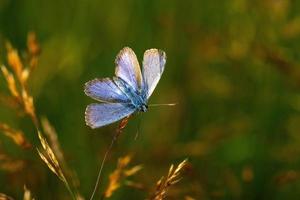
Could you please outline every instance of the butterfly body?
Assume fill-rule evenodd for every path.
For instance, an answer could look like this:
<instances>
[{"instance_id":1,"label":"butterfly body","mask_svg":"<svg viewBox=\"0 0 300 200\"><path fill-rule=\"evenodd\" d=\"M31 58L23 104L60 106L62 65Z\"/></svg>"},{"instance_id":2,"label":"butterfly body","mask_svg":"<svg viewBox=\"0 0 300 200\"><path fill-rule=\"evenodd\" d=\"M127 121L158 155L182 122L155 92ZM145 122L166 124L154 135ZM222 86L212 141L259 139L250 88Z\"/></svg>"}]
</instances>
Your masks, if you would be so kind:
<instances>
[{"instance_id":1,"label":"butterfly body","mask_svg":"<svg viewBox=\"0 0 300 200\"><path fill-rule=\"evenodd\" d=\"M85 118L86 124L92 128L96 128L107 125L126 117L135 112L146 112L148 109L148 100L157 84L163 72L166 60L166 56L163 51L156 49L150 49L145 51L143 61L143 69L141 70L135 54L130 48L125 47L118 54L115 62L116 64L115 77L111 78L95 79L90 81L85 84L85 90L86 95L103 103L99 104L95 103L88 105L85 114Z\"/></svg>"},{"instance_id":2,"label":"butterfly body","mask_svg":"<svg viewBox=\"0 0 300 200\"><path fill-rule=\"evenodd\" d=\"M129 85L123 80L121 78L115 77L114 77L114 81L115 83L120 89L128 98L131 102L131 106L135 108L137 111L146 112L148 107L147 104L147 100L146 96L143 91L136 90Z\"/></svg>"}]
</instances>

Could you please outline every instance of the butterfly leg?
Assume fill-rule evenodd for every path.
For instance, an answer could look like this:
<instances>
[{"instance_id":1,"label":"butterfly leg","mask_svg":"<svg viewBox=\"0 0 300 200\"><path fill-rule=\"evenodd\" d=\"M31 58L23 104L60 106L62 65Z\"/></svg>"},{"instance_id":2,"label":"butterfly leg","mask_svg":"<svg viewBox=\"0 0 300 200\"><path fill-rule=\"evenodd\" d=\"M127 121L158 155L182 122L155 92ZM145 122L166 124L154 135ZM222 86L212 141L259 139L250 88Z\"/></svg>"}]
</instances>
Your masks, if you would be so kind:
<instances>
[{"instance_id":1,"label":"butterfly leg","mask_svg":"<svg viewBox=\"0 0 300 200\"><path fill-rule=\"evenodd\" d=\"M129 121L129 117L130 119L132 115L130 115L128 116L121 120L121 121L118 127L117 132L115 136L116 138L120 135L127 125Z\"/></svg>"}]
</instances>

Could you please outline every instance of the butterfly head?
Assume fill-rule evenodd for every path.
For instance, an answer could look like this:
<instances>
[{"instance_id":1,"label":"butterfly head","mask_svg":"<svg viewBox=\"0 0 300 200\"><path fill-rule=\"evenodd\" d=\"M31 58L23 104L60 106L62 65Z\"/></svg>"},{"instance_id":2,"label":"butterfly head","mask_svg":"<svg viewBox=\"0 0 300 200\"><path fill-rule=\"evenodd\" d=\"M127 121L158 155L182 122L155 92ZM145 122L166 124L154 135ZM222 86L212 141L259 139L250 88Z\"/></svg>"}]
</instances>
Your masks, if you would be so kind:
<instances>
[{"instance_id":1,"label":"butterfly head","mask_svg":"<svg viewBox=\"0 0 300 200\"><path fill-rule=\"evenodd\" d=\"M148 105L146 104L142 104L139 109L141 112L146 112L148 109Z\"/></svg>"}]
</instances>

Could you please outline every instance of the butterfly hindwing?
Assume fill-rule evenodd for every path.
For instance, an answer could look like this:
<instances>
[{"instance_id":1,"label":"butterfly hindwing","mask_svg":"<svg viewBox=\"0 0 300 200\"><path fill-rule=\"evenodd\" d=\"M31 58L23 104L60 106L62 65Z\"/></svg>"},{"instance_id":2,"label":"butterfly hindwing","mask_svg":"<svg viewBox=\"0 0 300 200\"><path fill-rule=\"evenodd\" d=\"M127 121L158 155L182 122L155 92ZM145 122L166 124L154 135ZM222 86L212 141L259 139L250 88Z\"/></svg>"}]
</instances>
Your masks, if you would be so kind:
<instances>
[{"instance_id":1,"label":"butterfly hindwing","mask_svg":"<svg viewBox=\"0 0 300 200\"><path fill-rule=\"evenodd\" d=\"M115 83L114 81L108 78L105 78L101 79L94 79L86 83L85 86L84 90L86 95L89 96L94 99L103 102L111 102L126 103L130 102L130 101L127 96L123 93Z\"/></svg>"},{"instance_id":2,"label":"butterfly hindwing","mask_svg":"<svg viewBox=\"0 0 300 200\"><path fill-rule=\"evenodd\" d=\"M132 49L128 47L124 47L119 53L116 58L115 62L116 64L115 75L123 80L134 89L138 92L142 87L143 82L140 67L136 56Z\"/></svg>"},{"instance_id":3,"label":"butterfly hindwing","mask_svg":"<svg viewBox=\"0 0 300 200\"><path fill-rule=\"evenodd\" d=\"M85 114L85 121L87 125L94 129L103 126L110 124L119 120L133 113L136 109L128 104L114 103L102 103L100 104L94 103L87 106Z\"/></svg>"}]
</instances>

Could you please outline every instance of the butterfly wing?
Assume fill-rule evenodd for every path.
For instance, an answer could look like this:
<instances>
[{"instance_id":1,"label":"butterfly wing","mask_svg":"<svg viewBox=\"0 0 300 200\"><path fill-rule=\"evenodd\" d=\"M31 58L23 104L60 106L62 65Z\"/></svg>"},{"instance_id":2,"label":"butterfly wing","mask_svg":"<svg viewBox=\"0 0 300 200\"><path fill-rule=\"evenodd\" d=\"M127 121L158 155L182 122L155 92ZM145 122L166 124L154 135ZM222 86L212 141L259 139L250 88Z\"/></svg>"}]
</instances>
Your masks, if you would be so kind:
<instances>
[{"instance_id":1,"label":"butterfly wing","mask_svg":"<svg viewBox=\"0 0 300 200\"><path fill-rule=\"evenodd\" d=\"M143 59L143 71L144 89L143 89L146 94L147 98L149 98L153 92L156 86L159 81L164 70L164 68L166 61L166 55L164 51L156 49L150 49L146 51L145 51Z\"/></svg>"},{"instance_id":2,"label":"butterfly wing","mask_svg":"<svg viewBox=\"0 0 300 200\"><path fill-rule=\"evenodd\" d=\"M142 87L143 82L140 67L136 56L132 49L128 47L126 47L121 50L117 56L115 61L116 65L115 75L120 78L122 79L129 85L137 91L139 91Z\"/></svg>"},{"instance_id":3,"label":"butterfly wing","mask_svg":"<svg viewBox=\"0 0 300 200\"><path fill-rule=\"evenodd\" d=\"M87 106L85 114L85 121L87 125L94 129L97 128L110 124L119 120L133 113L136 109L128 104L114 103L102 103L100 104L94 103Z\"/></svg>"},{"instance_id":4,"label":"butterfly wing","mask_svg":"<svg viewBox=\"0 0 300 200\"><path fill-rule=\"evenodd\" d=\"M108 78L103 78L105 79L95 79L88 82L85 85L84 91L86 95L98 101L105 102L109 102L114 103L112 102L123 103L128 103L130 102L129 98L125 95L115 83L114 81Z\"/></svg>"}]
</instances>

